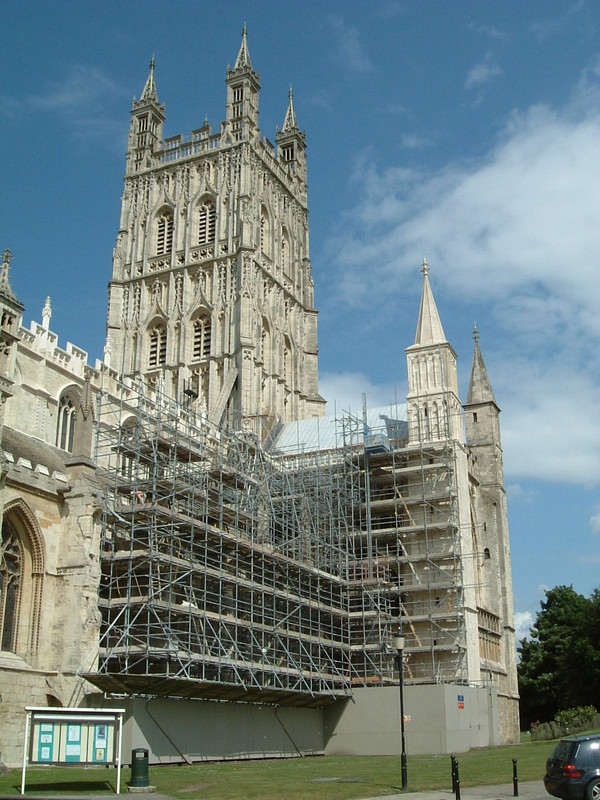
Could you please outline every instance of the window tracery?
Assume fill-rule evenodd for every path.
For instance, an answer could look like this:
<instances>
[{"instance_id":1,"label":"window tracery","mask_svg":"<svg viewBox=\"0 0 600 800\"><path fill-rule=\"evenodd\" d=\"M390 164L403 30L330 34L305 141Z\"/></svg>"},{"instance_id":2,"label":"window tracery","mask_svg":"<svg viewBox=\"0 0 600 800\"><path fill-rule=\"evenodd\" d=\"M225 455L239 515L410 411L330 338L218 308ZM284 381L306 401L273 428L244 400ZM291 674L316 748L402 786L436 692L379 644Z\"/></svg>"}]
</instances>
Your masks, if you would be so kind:
<instances>
[{"instance_id":1,"label":"window tracery","mask_svg":"<svg viewBox=\"0 0 600 800\"><path fill-rule=\"evenodd\" d=\"M150 330L149 339L149 356L148 361L149 367L154 368L165 364L167 352L167 333L165 324L157 324Z\"/></svg>"},{"instance_id":2,"label":"window tracery","mask_svg":"<svg viewBox=\"0 0 600 800\"><path fill-rule=\"evenodd\" d=\"M69 452L72 452L74 439L77 409L77 396L73 391L67 390L61 394L59 401L56 440L56 446Z\"/></svg>"},{"instance_id":3,"label":"window tracery","mask_svg":"<svg viewBox=\"0 0 600 800\"><path fill-rule=\"evenodd\" d=\"M216 210L215 203L211 200L206 200L201 205L199 209L198 222L198 244L205 244L214 242L216 231Z\"/></svg>"},{"instance_id":4,"label":"window tracery","mask_svg":"<svg viewBox=\"0 0 600 800\"><path fill-rule=\"evenodd\" d=\"M23 573L23 547L20 539L10 523L5 521L2 527L2 536L0 556L0 650L16 652L18 624L18 613L21 594Z\"/></svg>"},{"instance_id":5,"label":"window tracery","mask_svg":"<svg viewBox=\"0 0 600 800\"><path fill-rule=\"evenodd\" d=\"M158 219L157 226L157 234L156 251L157 255L162 255L170 253L172 249L173 239L173 232L174 224L172 211L164 211Z\"/></svg>"},{"instance_id":6,"label":"window tracery","mask_svg":"<svg viewBox=\"0 0 600 800\"><path fill-rule=\"evenodd\" d=\"M193 328L193 350L192 357L194 361L209 358L211 349L211 319L205 316L200 316L195 320Z\"/></svg>"}]
</instances>

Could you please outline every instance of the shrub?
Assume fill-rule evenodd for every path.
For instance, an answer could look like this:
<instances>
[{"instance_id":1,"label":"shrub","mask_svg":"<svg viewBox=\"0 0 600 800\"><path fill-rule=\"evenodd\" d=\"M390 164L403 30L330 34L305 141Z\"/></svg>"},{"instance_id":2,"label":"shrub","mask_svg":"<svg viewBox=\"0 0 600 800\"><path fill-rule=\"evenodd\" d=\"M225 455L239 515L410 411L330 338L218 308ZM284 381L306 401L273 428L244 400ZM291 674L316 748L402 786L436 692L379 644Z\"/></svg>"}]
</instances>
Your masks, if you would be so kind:
<instances>
[{"instance_id":1,"label":"shrub","mask_svg":"<svg viewBox=\"0 0 600 800\"><path fill-rule=\"evenodd\" d=\"M531 734L532 741L538 741L556 739L566 735L578 733L593 726L596 718L596 709L592 706L584 706L561 711L556 714L555 719L549 722L542 723L532 727Z\"/></svg>"},{"instance_id":2,"label":"shrub","mask_svg":"<svg viewBox=\"0 0 600 800\"><path fill-rule=\"evenodd\" d=\"M596 710L593 706L581 706L561 711L556 714L555 719L556 723L567 732L572 732L579 731L591 726L595 720Z\"/></svg>"}]
</instances>

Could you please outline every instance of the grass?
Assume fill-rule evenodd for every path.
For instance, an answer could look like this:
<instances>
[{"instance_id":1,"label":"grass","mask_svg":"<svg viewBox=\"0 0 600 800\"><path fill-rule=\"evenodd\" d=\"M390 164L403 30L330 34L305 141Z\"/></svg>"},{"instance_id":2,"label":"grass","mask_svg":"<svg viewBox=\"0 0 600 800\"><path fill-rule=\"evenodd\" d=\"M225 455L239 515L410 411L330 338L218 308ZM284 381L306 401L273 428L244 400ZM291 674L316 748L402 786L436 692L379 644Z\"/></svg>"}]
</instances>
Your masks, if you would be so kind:
<instances>
[{"instance_id":1,"label":"grass","mask_svg":"<svg viewBox=\"0 0 600 800\"><path fill-rule=\"evenodd\" d=\"M400 759L396 757L358 757L346 756L259 761L211 762L189 766L150 766L150 783L156 786L158 792L183 800L281 800L319 800L325 795L332 800L348 800L396 793L400 792ZM550 741L476 750L457 755L462 787L512 782L512 758L518 759L519 781L542 780L544 764L555 743ZM26 794L34 796L40 792L55 794L106 794L116 790L116 772L104 767L84 768L30 767L27 772ZM451 789L450 756L408 756L408 791ZM0 778L0 794L20 794L21 770L13 770L10 774ZM121 790L125 793L131 771L124 769L121 778Z\"/></svg>"}]
</instances>

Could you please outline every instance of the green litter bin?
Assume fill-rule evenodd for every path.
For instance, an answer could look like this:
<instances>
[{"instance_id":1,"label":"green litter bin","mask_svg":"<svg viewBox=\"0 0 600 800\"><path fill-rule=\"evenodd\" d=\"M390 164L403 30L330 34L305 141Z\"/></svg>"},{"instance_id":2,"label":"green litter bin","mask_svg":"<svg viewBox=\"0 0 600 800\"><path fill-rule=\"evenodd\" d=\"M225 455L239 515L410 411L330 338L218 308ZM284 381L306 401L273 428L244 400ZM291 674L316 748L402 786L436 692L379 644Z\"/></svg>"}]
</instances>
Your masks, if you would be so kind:
<instances>
[{"instance_id":1,"label":"green litter bin","mask_svg":"<svg viewBox=\"0 0 600 800\"><path fill-rule=\"evenodd\" d=\"M137 748L132 750L131 775L130 786L140 788L149 787L148 756L148 750L143 748Z\"/></svg>"}]
</instances>

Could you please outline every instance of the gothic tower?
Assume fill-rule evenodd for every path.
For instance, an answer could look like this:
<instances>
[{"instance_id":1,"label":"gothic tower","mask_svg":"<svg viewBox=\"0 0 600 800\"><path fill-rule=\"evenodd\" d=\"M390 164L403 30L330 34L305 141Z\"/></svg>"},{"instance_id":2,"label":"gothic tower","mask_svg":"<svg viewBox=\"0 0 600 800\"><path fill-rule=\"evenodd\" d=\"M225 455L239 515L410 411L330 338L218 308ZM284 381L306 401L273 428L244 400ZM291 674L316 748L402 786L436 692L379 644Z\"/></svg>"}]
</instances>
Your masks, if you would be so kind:
<instances>
[{"instance_id":1,"label":"gothic tower","mask_svg":"<svg viewBox=\"0 0 600 800\"><path fill-rule=\"evenodd\" d=\"M488 669L495 671L499 689L500 713L505 717L500 721L508 728L518 728L517 706L518 688L516 678L516 651L507 505L504 478L499 416L500 412L480 349L478 330L474 329L475 346L467 400L464 405L466 441L476 463L479 484L477 510L478 520L477 529L479 560L479 589L478 606L493 613L501 622L501 652L495 659L503 668L494 667L493 660L488 658Z\"/></svg>"},{"instance_id":2,"label":"gothic tower","mask_svg":"<svg viewBox=\"0 0 600 800\"><path fill-rule=\"evenodd\" d=\"M276 133L276 147L261 137L258 122L260 79L252 67L245 28L235 66L227 71L226 114L217 134L206 121L186 139L180 135L163 140L164 106L159 103L154 76L154 59L140 101L133 100L121 218L114 254L107 326L106 360L116 371L128 376L139 376L172 399L192 403L213 422L269 434L276 423L323 414L325 403L318 393L317 362L317 314L313 304L313 284L309 256L305 137L298 127L291 91L282 129Z\"/></svg>"},{"instance_id":3,"label":"gothic tower","mask_svg":"<svg viewBox=\"0 0 600 800\"><path fill-rule=\"evenodd\" d=\"M408 416L409 443L447 439L463 441L462 411L459 399L456 363L456 353L446 339L429 281L427 262L424 258L422 268L424 280L416 334L414 344L406 349L408 372L407 412Z\"/></svg>"},{"instance_id":4,"label":"gothic tower","mask_svg":"<svg viewBox=\"0 0 600 800\"><path fill-rule=\"evenodd\" d=\"M456 574L456 585L464 615L463 642L467 672L471 679L479 680L480 676L478 648L478 618L475 585L475 543L472 533L472 504L467 450L465 446L461 403L459 398L456 353L445 336L429 280L428 264L425 258L422 265L423 285L415 343L406 349L408 373L407 414L409 448L414 448L424 470L437 461L444 464L449 489L448 498L448 529L453 538L453 550L460 558L460 566ZM435 520L435 504L425 502L424 508L425 515L433 513L431 520Z\"/></svg>"}]
</instances>

